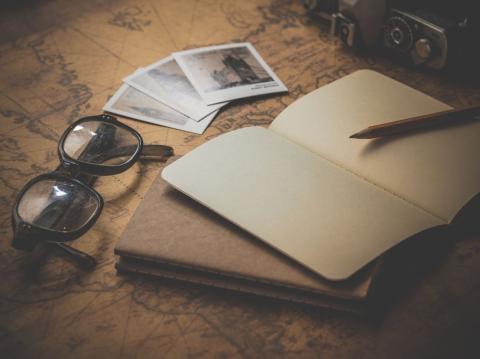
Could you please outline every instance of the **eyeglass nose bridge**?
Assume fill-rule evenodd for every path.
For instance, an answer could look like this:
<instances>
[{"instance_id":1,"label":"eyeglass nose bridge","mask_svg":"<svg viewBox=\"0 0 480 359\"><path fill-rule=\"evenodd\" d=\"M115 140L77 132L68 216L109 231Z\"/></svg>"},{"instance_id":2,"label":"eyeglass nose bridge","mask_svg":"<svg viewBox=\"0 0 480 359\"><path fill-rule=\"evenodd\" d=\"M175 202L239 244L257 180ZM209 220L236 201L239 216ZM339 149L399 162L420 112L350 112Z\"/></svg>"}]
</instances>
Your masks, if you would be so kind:
<instances>
[{"instance_id":1,"label":"eyeglass nose bridge","mask_svg":"<svg viewBox=\"0 0 480 359\"><path fill-rule=\"evenodd\" d=\"M62 160L56 170L57 171L61 173L69 176L73 178L77 178L82 171L81 165L77 163L72 162L67 159L68 160Z\"/></svg>"}]
</instances>

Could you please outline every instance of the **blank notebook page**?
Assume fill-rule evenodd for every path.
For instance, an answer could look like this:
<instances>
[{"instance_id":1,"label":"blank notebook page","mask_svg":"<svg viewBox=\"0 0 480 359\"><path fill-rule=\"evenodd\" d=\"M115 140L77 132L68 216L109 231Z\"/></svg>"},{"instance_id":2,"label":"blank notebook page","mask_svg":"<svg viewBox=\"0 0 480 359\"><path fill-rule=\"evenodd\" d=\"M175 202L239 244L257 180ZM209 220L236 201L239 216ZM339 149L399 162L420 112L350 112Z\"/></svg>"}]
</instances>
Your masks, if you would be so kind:
<instances>
[{"instance_id":1,"label":"blank notebook page","mask_svg":"<svg viewBox=\"0 0 480 359\"><path fill-rule=\"evenodd\" d=\"M164 169L161 176L173 186L324 277L333 280L345 279L390 247L412 234L442 223L438 218L393 195L269 130L259 127L251 127L224 134L200 146Z\"/></svg>"},{"instance_id":2,"label":"blank notebook page","mask_svg":"<svg viewBox=\"0 0 480 359\"><path fill-rule=\"evenodd\" d=\"M466 203L480 191L480 121L472 121L441 128L432 127L421 131L383 139L368 140L350 139L350 135L372 125L449 109L447 105L403 84L370 70L361 70L323 87L303 97L286 108L273 122L270 129L294 142L299 144L410 202L430 213L444 222L449 222Z\"/></svg>"}]
</instances>

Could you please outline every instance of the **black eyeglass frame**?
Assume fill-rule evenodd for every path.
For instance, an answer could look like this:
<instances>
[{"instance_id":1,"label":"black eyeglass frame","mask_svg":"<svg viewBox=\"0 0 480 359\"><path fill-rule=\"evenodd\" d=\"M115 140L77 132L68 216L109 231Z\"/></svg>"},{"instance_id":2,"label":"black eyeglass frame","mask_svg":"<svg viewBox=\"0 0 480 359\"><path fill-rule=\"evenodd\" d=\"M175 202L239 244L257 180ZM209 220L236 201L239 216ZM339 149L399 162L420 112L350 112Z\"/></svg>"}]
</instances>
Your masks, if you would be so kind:
<instances>
[{"instance_id":1,"label":"black eyeglass frame","mask_svg":"<svg viewBox=\"0 0 480 359\"><path fill-rule=\"evenodd\" d=\"M61 173L60 170L39 175L27 182L17 196L12 213L12 221L14 233L14 238L12 242L12 246L17 249L32 250L38 242L43 241L60 243L69 242L78 238L87 232L93 226L100 215L104 205L104 201L102 196L90 186L79 179ZM20 201L25 193L35 184L45 180L58 180L73 183L81 187L92 195L97 202L97 207L95 211L83 226L73 231L60 231L47 228L26 222L22 219L18 212Z\"/></svg>"},{"instance_id":2,"label":"black eyeglass frame","mask_svg":"<svg viewBox=\"0 0 480 359\"><path fill-rule=\"evenodd\" d=\"M122 123L112 116L105 114L85 117L76 121L69 126L62 135L59 142L58 151L59 157L63 167L68 169L81 168L82 172L100 176L111 175L117 174L125 171L134 165L140 156L144 146L142 137L136 130ZM90 122L92 121L99 121L109 123L125 130L134 135L138 142L138 145L136 150L129 160L124 163L117 165L110 165L87 163L73 158L68 155L64 149L64 145L67 137L73 130L77 126L85 122Z\"/></svg>"},{"instance_id":3,"label":"black eyeglass frame","mask_svg":"<svg viewBox=\"0 0 480 359\"><path fill-rule=\"evenodd\" d=\"M60 165L54 171L36 176L27 182L16 196L12 213L12 223L14 234L12 244L13 248L30 251L39 243L56 243L63 247L63 243L72 241L82 236L95 224L103 209L104 203L103 197L91 187L96 176L105 176L117 174L126 171L135 164L143 153L147 159L160 158L167 158L173 155L173 148L163 145L150 145L144 146L142 137L136 130L120 122L113 116L103 114L101 115L84 117L71 124L62 135L59 141L58 150ZM27 191L35 184L46 180L57 180L76 184L92 195L97 202L97 207L86 223L76 230L68 231L59 231L43 227L23 221L19 213L19 203ZM66 138L75 127L82 123L91 121L107 122L128 131L135 136L138 141L138 145L133 155L124 163L117 165L107 165L87 163L74 159L65 152L64 147ZM93 258L85 258L86 254L69 247L63 249L75 257L84 256L83 260L87 259L87 264L92 262Z\"/></svg>"}]
</instances>

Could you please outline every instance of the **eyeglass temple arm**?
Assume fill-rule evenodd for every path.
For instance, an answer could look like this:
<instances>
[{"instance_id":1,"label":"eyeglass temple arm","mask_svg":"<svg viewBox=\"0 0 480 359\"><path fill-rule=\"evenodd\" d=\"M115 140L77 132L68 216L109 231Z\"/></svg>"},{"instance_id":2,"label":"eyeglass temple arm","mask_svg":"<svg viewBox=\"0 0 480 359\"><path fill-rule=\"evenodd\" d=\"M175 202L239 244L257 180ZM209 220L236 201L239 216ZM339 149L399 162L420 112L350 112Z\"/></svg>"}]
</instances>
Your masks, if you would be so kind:
<instances>
[{"instance_id":1,"label":"eyeglass temple arm","mask_svg":"<svg viewBox=\"0 0 480 359\"><path fill-rule=\"evenodd\" d=\"M53 242L46 242L47 246L51 248L57 253L66 257L74 260L82 268L86 270L90 270L94 268L97 263L94 257L91 256L84 252L78 250L74 248L63 243Z\"/></svg>"},{"instance_id":2,"label":"eyeglass temple arm","mask_svg":"<svg viewBox=\"0 0 480 359\"><path fill-rule=\"evenodd\" d=\"M50 227L57 224L59 221L69 217L68 213L72 211L71 206L65 203L60 203L54 202L47 206L35 219L36 222L41 224L46 227ZM96 260L91 256L81 251L75 249L63 243L53 242L45 242L49 248L54 249L58 253L74 260L84 269L89 270L96 266Z\"/></svg>"},{"instance_id":3,"label":"eyeglass temple arm","mask_svg":"<svg viewBox=\"0 0 480 359\"><path fill-rule=\"evenodd\" d=\"M174 155L174 151L172 147L164 145L148 144L150 145L144 145L142 150L141 157L142 159L151 160L160 160L165 161L170 157Z\"/></svg>"},{"instance_id":4,"label":"eyeglass temple arm","mask_svg":"<svg viewBox=\"0 0 480 359\"><path fill-rule=\"evenodd\" d=\"M140 157L141 159L154 160L160 160L165 161L169 157L173 155L173 148L169 146L163 145L159 145L152 144L148 145L144 145L141 152ZM113 158L122 156L129 155L135 152L137 145L132 145L130 146L125 146L113 149L105 152L103 160L106 161Z\"/></svg>"},{"instance_id":5,"label":"eyeglass temple arm","mask_svg":"<svg viewBox=\"0 0 480 359\"><path fill-rule=\"evenodd\" d=\"M97 136L91 139L78 158L86 163L94 159L106 161L113 158L134 154L137 149L138 145L132 145L120 147L115 147L108 150L106 149L113 146L113 142L117 129L118 128L101 123L97 130L96 129ZM173 155L173 147L162 145L144 145L142 149L141 158L148 160L161 160L165 161L169 157Z\"/></svg>"},{"instance_id":6,"label":"eyeglass temple arm","mask_svg":"<svg viewBox=\"0 0 480 359\"><path fill-rule=\"evenodd\" d=\"M166 159L173 155L174 152L172 147L164 145L159 145L152 144L148 145L143 145L142 151L140 155L140 159L145 160L153 160L166 161ZM131 156L137 150L137 145L130 145L128 146L118 147L98 153L95 157L91 156L87 159L98 163L102 163L106 162L111 159L118 157L127 156ZM80 155L79 160L85 161L84 157Z\"/></svg>"},{"instance_id":7,"label":"eyeglass temple arm","mask_svg":"<svg viewBox=\"0 0 480 359\"><path fill-rule=\"evenodd\" d=\"M150 145L144 145L142 151L140 155L140 159L148 161L154 160L164 162L170 157L174 155L174 151L172 147L164 145L148 144ZM116 157L119 157L133 153L136 149L136 145L131 146L126 146L119 148L114 149L98 156L102 157L95 159L100 162L104 162ZM81 180L89 185L93 185L97 177L97 176L84 173L83 172L80 176Z\"/></svg>"}]
</instances>

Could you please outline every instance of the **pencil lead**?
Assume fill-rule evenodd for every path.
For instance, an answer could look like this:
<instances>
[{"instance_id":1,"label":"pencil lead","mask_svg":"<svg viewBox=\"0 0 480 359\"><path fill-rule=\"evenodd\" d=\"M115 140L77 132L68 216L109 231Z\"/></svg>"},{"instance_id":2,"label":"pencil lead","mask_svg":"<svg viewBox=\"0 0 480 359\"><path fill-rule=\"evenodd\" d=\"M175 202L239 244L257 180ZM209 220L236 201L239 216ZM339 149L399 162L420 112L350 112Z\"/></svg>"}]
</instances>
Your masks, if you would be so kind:
<instances>
[{"instance_id":1,"label":"pencil lead","mask_svg":"<svg viewBox=\"0 0 480 359\"><path fill-rule=\"evenodd\" d=\"M369 137L365 136L370 132L369 129L365 129L361 131L355 133L348 137L350 138L359 139L364 139Z\"/></svg>"}]
</instances>

